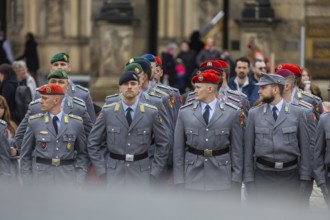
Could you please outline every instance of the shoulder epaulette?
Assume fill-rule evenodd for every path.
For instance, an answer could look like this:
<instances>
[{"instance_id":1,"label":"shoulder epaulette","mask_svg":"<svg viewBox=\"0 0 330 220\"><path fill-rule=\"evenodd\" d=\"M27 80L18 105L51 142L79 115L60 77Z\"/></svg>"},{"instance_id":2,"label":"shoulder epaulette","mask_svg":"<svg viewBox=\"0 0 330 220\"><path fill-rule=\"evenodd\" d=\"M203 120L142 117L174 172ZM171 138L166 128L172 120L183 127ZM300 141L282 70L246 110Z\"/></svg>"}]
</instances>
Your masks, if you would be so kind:
<instances>
[{"instance_id":1,"label":"shoulder epaulette","mask_svg":"<svg viewBox=\"0 0 330 220\"><path fill-rule=\"evenodd\" d=\"M182 109L192 105L193 103L194 102L189 102L191 103L188 103L180 107L180 109Z\"/></svg>"},{"instance_id":2,"label":"shoulder epaulette","mask_svg":"<svg viewBox=\"0 0 330 220\"><path fill-rule=\"evenodd\" d=\"M155 110L158 110L157 107L154 106L146 103L142 103L144 106Z\"/></svg>"},{"instance_id":3,"label":"shoulder epaulette","mask_svg":"<svg viewBox=\"0 0 330 220\"><path fill-rule=\"evenodd\" d=\"M79 116L74 115L72 114L67 115L71 118L75 118L74 119L82 121L82 118Z\"/></svg>"},{"instance_id":4,"label":"shoulder epaulette","mask_svg":"<svg viewBox=\"0 0 330 220\"><path fill-rule=\"evenodd\" d=\"M236 90L227 90L227 93L242 97L247 98L247 95L243 93Z\"/></svg>"},{"instance_id":5,"label":"shoulder epaulette","mask_svg":"<svg viewBox=\"0 0 330 220\"><path fill-rule=\"evenodd\" d=\"M106 99L114 97L118 97L120 95L117 93L115 94L114 94L106 96Z\"/></svg>"},{"instance_id":6,"label":"shoulder epaulette","mask_svg":"<svg viewBox=\"0 0 330 220\"><path fill-rule=\"evenodd\" d=\"M323 101L321 99L321 98L315 95L314 94L314 98L319 102Z\"/></svg>"},{"instance_id":7,"label":"shoulder epaulette","mask_svg":"<svg viewBox=\"0 0 330 220\"><path fill-rule=\"evenodd\" d=\"M84 92L89 92L89 90L87 88L83 87L80 85L76 85L76 87L80 89L86 91Z\"/></svg>"},{"instance_id":8,"label":"shoulder epaulette","mask_svg":"<svg viewBox=\"0 0 330 220\"><path fill-rule=\"evenodd\" d=\"M171 87L166 86L161 84L157 84L156 88L159 87L157 88L162 88L168 90L172 90Z\"/></svg>"},{"instance_id":9,"label":"shoulder epaulette","mask_svg":"<svg viewBox=\"0 0 330 220\"><path fill-rule=\"evenodd\" d=\"M168 94L158 89L155 89L154 91L162 95L167 96Z\"/></svg>"},{"instance_id":10,"label":"shoulder epaulette","mask_svg":"<svg viewBox=\"0 0 330 220\"><path fill-rule=\"evenodd\" d=\"M225 106L226 105L236 110L240 109L240 108L233 104L228 102L225 102Z\"/></svg>"},{"instance_id":11,"label":"shoulder epaulette","mask_svg":"<svg viewBox=\"0 0 330 220\"><path fill-rule=\"evenodd\" d=\"M85 103L83 102L78 101L74 99L73 100L74 103L79 105L83 107L86 107Z\"/></svg>"},{"instance_id":12,"label":"shoulder epaulette","mask_svg":"<svg viewBox=\"0 0 330 220\"><path fill-rule=\"evenodd\" d=\"M7 125L6 121L5 121L1 119L0 120L0 124Z\"/></svg>"},{"instance_id":13,"label":"shoulder epaulette","mask_svg":"<svg viewBox=\"0 0 330 220\"><path fill-rule=\"evenodd\" d=\"M303 100L299 100L298 104L301 106L303 106L307 108L313 108L313 106L309 103Z\"/></svg>"},{"instance_id":14,"label":"shoulder epaulette","mask_svg":"<svg viewBox=\"0 0 330 220\"><path fill-rule=\"evenodd\" d=\"M40 103L40 98L32 101L31 101L30 105L34 105L38 103Z\"/></svg>"},{"instance_id":15,"label":"shoulder epaulette","mask_svg":"<svg viewBox=\"0 0 330 220\"><path fill-rule=\"evenodd\" d=\"M176 88L172 87L170 87L173 91L178 92L180 91Z\"/></svg>"},{"instance_id":16,"label":"shoulder epaulette","mask_svg":"<svg viewBox=\"0 0 330 220\"><path fill-rule=\"evenodd\" d=\"M195 97L191 98L185 102L190 103L194 101L195 101Z\"/></svg>"},{"instance_id":17,"label":"shoulder epaulette","mask_svg":"<svg viewBox=\"0 0 330 220\"><path fill-rule=\"evenodd\" d=\"M109 108L114 106L118 103L116 102L113 103L104 105L103 108Z\"/></svg>"},{"instance_id":18,"label":"shoulder epaulette","mask_svg":"<svg viewBox=\"0 0 330 220\"><path fill-rule=\"evenodd\" d=\"M195 91L191 91L193 92L189 92L188 95L195 95Z\"/></svg>"},{"instance_id":19,"label":"shoulder epaulette","mask_svg":"<svg viewBox=\"0 0 330 220\"><path fill-rule=\"evenodd\" d=\"M227 98L238 103L242 102L240 100L235 98L231 96L227 96Z\"/></svg>"},{"instance_id":20,"label":"shoulder epaulette","mask_svg":"<svg viewBox=\"0 0 330 220\"><path fill-rule=\"evenodd\" d=\"M155 97L159 99L162 99L162 97L158 95L154 94L147 94L151 97Z\"/></svg>"},{"instance_id":21,"label":"shoulder epaulette","mask_svg":"<svg viewBox=\"0 0 330 220\"><path fill-rule=\"evenodd\" d=\"M310 98L314 98L314 95L308 92L302 91L301 94Z\"/></svg>"},{"instance_id":22,"label":"shoulder epaulette","mask_svg":"<svg viewBox=\"0 0 330 220\"><path fill-rule=\"evenodd\" d=\"M45 115L42 113L38 113L40 114L33 115L29 117L29 120L32 120L43 117Z\"/></svg>"},{"instance_id":23,"label":"shoulder epaulette","mask_svg":"<svg viewBox=\"0 0 330 220\"><path fill-rule=\"evenodd\" d=\"M80 102L85 103L85 101L84 100L77 97L72 97L72 99L77 101Z\"/></svg>"}]
</instances>

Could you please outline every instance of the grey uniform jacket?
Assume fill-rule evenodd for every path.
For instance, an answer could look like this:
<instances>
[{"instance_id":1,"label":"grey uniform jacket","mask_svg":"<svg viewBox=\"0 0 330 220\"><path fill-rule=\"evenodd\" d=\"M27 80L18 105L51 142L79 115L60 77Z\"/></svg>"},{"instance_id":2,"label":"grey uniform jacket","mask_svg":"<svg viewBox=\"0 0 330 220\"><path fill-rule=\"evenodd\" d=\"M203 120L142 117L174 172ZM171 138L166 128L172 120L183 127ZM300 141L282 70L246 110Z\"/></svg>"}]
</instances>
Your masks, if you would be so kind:
<instances>
[{"instance_id":1,"label":"grey uniform jacket","mask_svg":"<svg viewBox=\"0 0 330 220\"><path fill-rule=\"evenodd\" d=\"M313 110L317 118L318 121L319 119L319 118L323 111L322 102L322 100L318 97L310 93L300 90L296 91L295 90L294 98L298 100L302 100L309 103L313 106Z\"/></svg>"},{"instance_id":2,"label":"grey uniform jacket","mask_svg":"<svg viewBox=\"0 0 330 220\"><path fill-rule=\"evenodd\" d=\"M10 147L9 142L6 136L7 123L4 121L0 119L0 180L4 177L7 179L6 177L10 177L11 173L11 169L10 152Z\"/></svg>"},{"instance_id":3,"label":"grey uniform jacket","mask_svg":"<svg viewBox=\"0 0 330 220\"><path fill-rule=\"evenodd\" d=\"M179 112L178 119L175 130L174 145L174 158L173 162L174 180L174 184L185 184L186 188L197 190L223 190L231 188L231 182L242 182L243 166L243 129L239 121L240 109L230 103L224 104L218 101L210 122L206 125L198 102L191 103L181 107ZM207 157L200 155L193 154L187 151L187 146L202 150L217 150L225 148L229 145L230 152L219 156Z\"/></svg>"},{"instance_id":4,"label":"grey uniform jacket","mask_svg":"<svg viewBox=\"0 0 330 220\"><path fill-rule=\"evenodd\" d=\"M328 172L326 168L330 166L330 113L326 112L321 115L318 125L316 135L316 140L314 156L314 161L313 165L315 178L317 185L320 185L326 183L326 178L330 177L330 172Z\"/></svg>"},{"instance_id":5,"label":"grey uniform jacket","mask_svg":"<svg viewBox=\"0 0 330 220\"><path fill-rule=\"evenodd\" d=\"M311 180L311 174L310 140L306 118L306 112L296 106L284 102L276 121L274 119L268 104L262 104L251 109L249 113L245 134L244 167L244 181L249 182L254 181L254 176L255 166L263 170L279 171L284 170L289 170L297 167L297 165L279 170L275 168L270 168L255 162L256 158L260 157L266 160L274 162L288 162L298 158L298 164L300 179L303 180Z\"/></svg>"},{"instance_id":6,"label":"grey uniform jacket","mask_svg":"<svg viewBox=\"0 0 330 220\"><path fill-rule=\"evenodd\" d=\"M36 115L30 116L28 126L23 141L21 151L21 172L23 183L27 184L36 183L57 184L63 181L69 184L82 184L86 176L88 163L88 156L86 144L86 138L81 117L73 115L63 114L57 136L48 112L44 114L41 113ZM73 159L75 160L74 164L56 166L39 163L36 162L36 157L51 159Z\"/></svg>"},{"instance_id":7,"label":"grey uniform jacket","mask_svg":"<svg viewBox=\"0 0 330 220\"><path fill-rule=\"evenodd\" d=\"M150 184L150 175L158 177L166 166L169 140L166 134L165 127L156 107L143 103L139 102L136 108L134 117L130 126L128 125L121 101L103 106L100 114L88 138L88 150L92 162L99 177L106 174L108 186L118 186L141 185L145 186ZM135 161L127 161L114 159L108 154L103 153L102 144L106 139L107 146L107 150L112 153L123 155L129 154L134 155L142 154L149 151L153 135L155 140L155 150L153 159L147 158ZM107 159L103 156L107 155Z\"/></svg>"},{"instance_id":8,"label":"grey uniform jacket","mask_svg":"<svg viewBox=\"0 0 330 220\"><path fill-rule=\"evenodd\" d=\"M87 113L85 105L82 100L75 98L76 97L72 98L73 97L66 95L64 101L63 112L67 114L73 114L79 116L83 119L84 130L87 137L92 128L93 124L90 118L88 113ZM15 143L18 150L19 151L20 151L22 144L23 139L26 129L28 125L28 120L30 116L40 113L42 113L41 108L40 99L36 99L30 103L28 110L24 118L17 129L16 133L15 134Z\"/></svg>"}]
</instances>

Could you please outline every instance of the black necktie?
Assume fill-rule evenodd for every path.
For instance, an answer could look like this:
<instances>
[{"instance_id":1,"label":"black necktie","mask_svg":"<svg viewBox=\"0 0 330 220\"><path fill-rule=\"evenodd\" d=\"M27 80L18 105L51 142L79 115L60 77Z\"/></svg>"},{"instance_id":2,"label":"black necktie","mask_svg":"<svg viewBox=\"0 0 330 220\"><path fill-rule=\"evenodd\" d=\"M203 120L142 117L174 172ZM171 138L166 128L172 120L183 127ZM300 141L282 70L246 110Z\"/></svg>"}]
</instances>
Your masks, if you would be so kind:
<instances>
[{"instance_id":1,"label":"black necktie","mask_svg":"<svg viewBox=\"0 0 330 220\"><path fill-rule=\"evenodd\" d=\"M278 116L277 117L277 113L276 110L277 112L277 108L275 105L272 109L273 116L275 121L276 121Z\"/></svg>"},{"instance_id":2,"label":"black necktie","mask_svg":"<svg viewBox=\"0 0 330 220\"><path fill-rule=\"evenodd\" d=\"M203 114L203 117L206 123L207 125L209 121L209 115L210 111L209 112L210 108L210 107L211 106L207 105L205 106L205 110Z\"/></svg>"},{"instance_id":3,"label":"black necktie","mask_svg":"<svg viewBox=\"0 0 330 220\"><path fill-rule=\"evenodd\" d=\"M132 108L129 107L125 110L127 111L126 116L127 121L130 127L132 121L132 117L130 112L132 111Z\"/></svg>"},{"instance_id":4,"label":"black necktie","mask_svg":"<svg viewBox=\"0 0 330 220\"><path fill-rule=\"evenodd\" d=\"M57 126L58 117L56 116L54 116L52 121L53 123L54 128L56 132L57 135L58 133L58 124Z\"/></svg>"}]
</instances>

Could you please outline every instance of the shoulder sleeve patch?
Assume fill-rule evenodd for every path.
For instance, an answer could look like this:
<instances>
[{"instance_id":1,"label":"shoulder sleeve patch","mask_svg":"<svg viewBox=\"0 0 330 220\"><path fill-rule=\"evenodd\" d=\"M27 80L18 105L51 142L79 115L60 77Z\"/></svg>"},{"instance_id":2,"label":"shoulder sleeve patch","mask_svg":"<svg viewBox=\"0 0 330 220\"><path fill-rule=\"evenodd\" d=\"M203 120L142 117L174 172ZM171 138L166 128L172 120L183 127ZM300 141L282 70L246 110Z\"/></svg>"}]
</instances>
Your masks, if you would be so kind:
<instances>
[{"instance_id":1,"label":"shoulder sleeve patch","mask_svg":"<svg viewBox=\"0 0 330 220\"><path fill-rule=\"evenodd\" d=\"M67 115L71 118L75 118L74 119L82 121L82 118L79 116L74 115L72 114Z\"/></svg>"},{"instance_id":2,"label":"shoulder sleeve patch","mask_svg":"<svg viewBox=\"0 0 330 220\"><path fill-rule=\"evenodd\" d=\"M38 113L40 114L33 115L29 117L29 120L32 120L43 117L45 115L42 113Z\"/></svg>"},{"instance_id":3,"label":"shoulder sleeve patch","mask_svg":"<svg viewBox=\"0 0 330 220\"><path fill-rule=\"evenodd\" d=\"M236 110L240 109L240 108L233 104L228 102L225 102L225 106L226 105Z\"/></svg>"},{"instance_id":4,"label":"shoulder sleeve patch","mask_svg":"<svg viewBox=\"0 0 330 220\"><path fill-rule=\"evenodd\" d=\"M90 92L89 91L87 88L83 87L80 85L76 85L76 87L86 92Z\"/></svg>"},{"instance_id":5,"label":"shoulder sleeve patch","mask_svg":"<svg viewBox=\"0 0 330 220\"><path fill-rule=\"evenodd\" d=\"M184 105L179 108L182 109L192 105L194 103L192 102L189 103Z\"/></svg>"}]
</instances>

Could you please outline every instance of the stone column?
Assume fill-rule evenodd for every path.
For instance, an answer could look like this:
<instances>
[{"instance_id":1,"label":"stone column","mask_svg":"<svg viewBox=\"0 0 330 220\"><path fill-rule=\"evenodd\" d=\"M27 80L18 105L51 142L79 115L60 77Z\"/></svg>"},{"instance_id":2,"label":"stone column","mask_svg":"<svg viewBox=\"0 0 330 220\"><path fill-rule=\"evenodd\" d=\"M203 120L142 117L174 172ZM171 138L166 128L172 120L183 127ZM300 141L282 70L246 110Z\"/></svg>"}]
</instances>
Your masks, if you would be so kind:
<instances>
[{"instance_id":1,"label":"stone column","mask_svg":"<svg viewBox=\"0 0 330 220\"><path fill-rule=\"evenodd\" d=\"M95 100L103 101L106 96L118 92L118 82L120 74L122 73L125 65L132 56L133 34L133 29L132 25L133 21L133 9L129 1L110 1L112 2L107 2L102 6L101 11L96 23L96 28L97 38L93 40L93 47L98 48L98 55L99 59L98 66L98 76L91 88L92 95Z\"/></svg>"}]
</instances>

